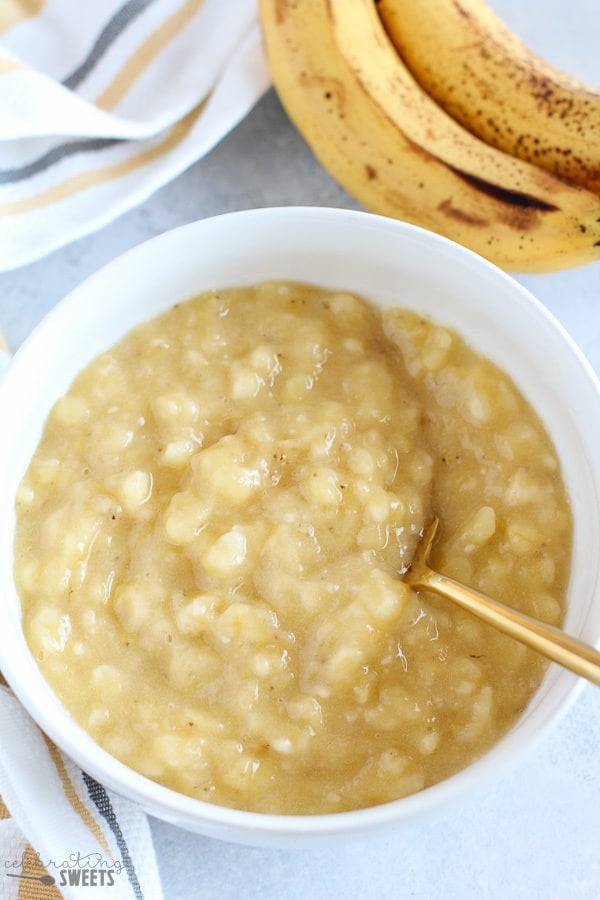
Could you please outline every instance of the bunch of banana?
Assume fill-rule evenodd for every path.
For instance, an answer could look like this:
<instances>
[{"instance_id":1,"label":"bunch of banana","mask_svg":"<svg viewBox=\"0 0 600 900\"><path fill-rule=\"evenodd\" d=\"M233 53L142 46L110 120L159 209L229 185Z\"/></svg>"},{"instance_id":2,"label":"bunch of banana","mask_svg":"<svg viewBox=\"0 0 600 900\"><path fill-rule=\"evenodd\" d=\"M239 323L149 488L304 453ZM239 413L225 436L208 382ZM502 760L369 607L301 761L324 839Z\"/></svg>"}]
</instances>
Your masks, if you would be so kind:
<instances>
[{"instance_id":1,"label":"bunch of banana","mask_svg":"<svg viewBox=\"0 0 600 900\"><path fill-rule=\"evenodd\" d=\"M411 222L456 240L506 269L525 272L540 272L568 268L600 259L600 198L591 192L494 147L467 131L441 108L416 81L388 37L373 0L260 0L261 21L274 85L287 112L320 161L347 191L367 208L381 214ZM407 0L396 0L402 8Z\"/></svg>"},{"instance_id":2,"label":"bunch of banana","mask_svg":"<svg viewBox=\"0 0 600 900\"><path fill-rule=\"evenodd\" d=\"M480 138L512 155L529 161L600 194L600 91L552 67L523 44L482 0L379 0L377 9L389 37L419 83L451 116Z\"/></svg>"}]
</instances>

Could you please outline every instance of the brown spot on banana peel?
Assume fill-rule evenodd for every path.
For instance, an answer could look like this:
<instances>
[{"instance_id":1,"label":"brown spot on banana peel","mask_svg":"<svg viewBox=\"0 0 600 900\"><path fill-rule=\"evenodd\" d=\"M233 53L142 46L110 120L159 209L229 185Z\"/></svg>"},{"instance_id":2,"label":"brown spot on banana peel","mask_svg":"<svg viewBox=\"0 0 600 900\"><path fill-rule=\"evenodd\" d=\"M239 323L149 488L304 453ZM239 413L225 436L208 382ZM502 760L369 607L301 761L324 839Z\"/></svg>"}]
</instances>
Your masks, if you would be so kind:
<instances>
[{"instance_id":1,"label":"brown spot on banana peel","mask_svg":"<svg viewBox=\"0 0 600 900\"><path fill-rule=\"evenodd\" d=\"M281 25L285 22L287 15L288 8L289 8L291 4L292 8L296 5L294 3L290 4L289 0L275 0L274 17L277 25Z\"/></svg>"},{"instance_id":2,"label":"brown spot on banana peel","mask_svg":"<svg viewBox=\"0 0 600 900\"><path fill-rule=\"evenodd\" d=\"M533 195L511 189L505 188L446 163L447 167L464 181L492 198L521 209L542 212L549 212L558 211L559 207Z\"/></svg>"},{"instance_id":3,"label":"brown spot on banana peel","mask_svg":"<svg viewBox=\"0 0 600 900\"><path fill-rule=\"evenodd\" d=\"M559 207L534 195L501 186L446 163L447 167L459 178L482 193L499 202L498 218L503 224L517 232L523 232L530 231L537 222L539 214L550 213L559 211ZM489 226L490 222L484 221L480 223L475 220L469 223L476 225ZM462 221L469 222L469 218L463 217ZM440 211L447 213L447 209L440 208ZM459 218L455 213L454 217Z\"/></svg>"},{"instance_id":4,"label":"brown spot on banana peel","mask_svg":"<svg viewBox=\"0 0 600 900\"><path fill-rule=\"evenodd\" d=\"M460 3L455 3L454 5L459 13L463 18L470 19L471 15L469 11L463 7Z\"/></svg>"},{"instance_id":5,"label":"brown spot on banana peel","mask_svg":"<svg viewBox=\"0 0 600 900\"><path fill-rule=\"evenodd\" d=\"M488 227L490 223L485 219L476 217L454 206L450 197L438 205L437 209L447 217L473 226Z\"/></svg>"}]
</instances>

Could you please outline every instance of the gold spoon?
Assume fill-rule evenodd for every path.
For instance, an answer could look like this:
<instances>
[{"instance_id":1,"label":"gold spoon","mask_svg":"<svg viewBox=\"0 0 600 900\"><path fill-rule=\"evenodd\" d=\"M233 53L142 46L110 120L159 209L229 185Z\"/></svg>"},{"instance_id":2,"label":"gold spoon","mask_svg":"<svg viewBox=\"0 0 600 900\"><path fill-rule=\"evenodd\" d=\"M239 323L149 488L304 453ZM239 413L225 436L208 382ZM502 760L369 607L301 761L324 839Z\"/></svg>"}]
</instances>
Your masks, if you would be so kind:
<instances>
[{"instance_id":1,"label":"gold spoon","mask_svg":"<svg viewBox=\"0 0 600 900\"><path fill-rule=\"evenodd\" d=\"M595 684L600 686L600 653L592 647L567 635L559 629L535 619L431 569L427 563L439 522L437 517L426 528L409 569L404 575L404 581L415 590L428 590L453 601L501 631Z\"/></svg>"}]
</instances>

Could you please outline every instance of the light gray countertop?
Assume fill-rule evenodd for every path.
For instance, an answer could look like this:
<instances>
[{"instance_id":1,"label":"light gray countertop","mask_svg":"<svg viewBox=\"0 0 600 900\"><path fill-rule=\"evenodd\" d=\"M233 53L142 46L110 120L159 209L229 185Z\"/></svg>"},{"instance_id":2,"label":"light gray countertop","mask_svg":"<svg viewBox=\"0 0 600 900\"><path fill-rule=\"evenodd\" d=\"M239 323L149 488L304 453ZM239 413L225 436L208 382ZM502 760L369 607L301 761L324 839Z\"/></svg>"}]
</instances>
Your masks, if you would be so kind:
<instances>
[{"instance_id":1,"label":"light gray countertop","mask_svg":"<svg viewBox=\"0 0 600 900\"><path fill-rule=\"evenodd\" d=\"M190 896L206 900L295 900L417 898L502 898L536 900L600 900L600 690L588 685L553 731L514 767L471 797L461 806L427 824L407 827L370 841L321 850L277 851L235 846L200 837L153 820L152 826L166 900ZM12 350L16 350L46 311L83 278L126 249L162 231L199 218L236 209L288 204L359 207L321 168L286 118L272 90L263 98L245 121L204 159L141 205L104 229L20 270L0 275L0 323ZM600 84L600 59L597 42L600 31L599 0L575 0L567 6L559 0L521 4L516 0L497 0L493 4L524 37L557 64ZM556 315L600 374L600 262L575 271L517 278Z\"/></svg>"}]
</instances>

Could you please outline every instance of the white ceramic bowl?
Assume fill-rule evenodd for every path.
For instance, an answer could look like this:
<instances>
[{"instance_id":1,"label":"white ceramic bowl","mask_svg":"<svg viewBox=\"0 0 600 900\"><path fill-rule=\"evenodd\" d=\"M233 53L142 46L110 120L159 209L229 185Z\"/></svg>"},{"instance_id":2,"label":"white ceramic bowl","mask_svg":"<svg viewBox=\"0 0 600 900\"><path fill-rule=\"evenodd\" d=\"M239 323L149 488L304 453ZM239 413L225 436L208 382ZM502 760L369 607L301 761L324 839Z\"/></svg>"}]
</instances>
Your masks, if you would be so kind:
<instances>
[{"instance_id":1,"label":"white ceramic bowl","mask_svg":"<svg viewBox=\"0 0 600 900\"><path fill-rule=\"evenodd\" d=\"M151 815L209 836L263 846L307 846L340 840L430 816L506 766L541 737L575 697L582 682L568 672L552 665L532 701L514 729L482 759L448 780L410 797L365 810L317 816L273 816L222 808L180 795L133 772L97 746L72 720L45 682L27 648L21 629L20 608L11 573L15 491L38 441L43 423L52 405L82 366L140 321L204 289L253 283L267 278L297 280L352 290L380 303L410 307L458 330L469 342L508 371L542 417L556 445L574 512L574 558L565 629L594 645L600 638L600 388L592 371L567 335L541 304L511 278L472 253L440 237L405 224L364 213L332 209L284 208L241 212L200 221L154 238L120 257L79 286L48 315L17 354L0 392L0 535L0 667L18 697L44 731L85 770L107 786L142 805Z\"/></svg>"}]
</instances>

